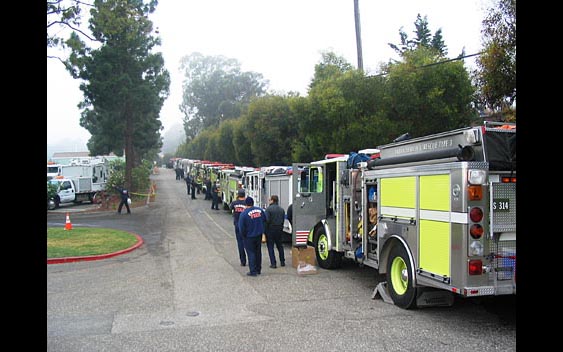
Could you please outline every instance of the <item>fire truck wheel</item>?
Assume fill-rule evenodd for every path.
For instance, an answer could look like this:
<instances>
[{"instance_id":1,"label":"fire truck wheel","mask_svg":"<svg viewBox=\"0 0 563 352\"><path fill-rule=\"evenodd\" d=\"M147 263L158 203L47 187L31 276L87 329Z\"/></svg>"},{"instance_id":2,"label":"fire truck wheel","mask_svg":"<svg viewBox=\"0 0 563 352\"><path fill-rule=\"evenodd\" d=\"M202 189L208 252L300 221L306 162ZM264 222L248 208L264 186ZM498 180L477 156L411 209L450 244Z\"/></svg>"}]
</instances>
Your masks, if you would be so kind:
<instances>
[{"instance_id":1,"label":"fire truck wheel","mask_svg":"<svg viewBox=\"0 0 563 352\"><path fill-rule=\"evenodd\" d=\"M387 265L387 281L388 291L395 305L401 308L406 309L414 308L416 301L416 289L413 285L412 269L410 261L405 248L401 245L395 245L391 250Z\"/></svg>"},{"instance_id":2,"label":"fire truck wheel","mask_svg":"<svg viewBox=\"0 0 563 352\"><path fill-rule=\"evenodd\" d=\"M333 250L329 250L328 245L328 240L327 236L323 227L321 227L315 232L314 243L317 262L319 266L325 269L332 269L337 268L341 266L342 259L342 255Z\"/></svg>"}]
</instances>

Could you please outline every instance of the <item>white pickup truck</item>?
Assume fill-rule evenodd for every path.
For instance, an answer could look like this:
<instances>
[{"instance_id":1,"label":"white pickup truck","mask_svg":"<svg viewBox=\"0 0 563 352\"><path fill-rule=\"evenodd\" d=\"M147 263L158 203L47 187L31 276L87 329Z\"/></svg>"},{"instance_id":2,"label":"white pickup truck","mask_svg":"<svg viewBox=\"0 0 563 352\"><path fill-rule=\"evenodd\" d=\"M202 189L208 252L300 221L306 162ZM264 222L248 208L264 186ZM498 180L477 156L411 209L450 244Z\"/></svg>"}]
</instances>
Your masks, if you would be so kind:
<instances>
[{"instance_id":1,"label":"white pickup truck","mask_svg":"<svg viewBox=\"0 0 563 352\"><path fill-rule=\"evenodd\" d=\"M57 187L57 191L55 196L48 200L47 209L56 209L62 204L74 202L78 204L84 201L93 202L95 194L103 189L94 184L91 177L85 177L67 178L59 176L49 180L47 182Z\"/></svg>"},{"instance_id":2,"label":"white pickup truck","mask_svg":"<svg viewBox=\"0 0 563 352\"><path fill-rule=\"evenodd\" d=\"M56 195L47 200L47 209L53 209L58 208L60 204L73 202L78 203L85 201L94 202L96 192L105 190L108 177L109 177L108 164L106 158L96 158L78 162L74 162L68 165L59 165L57 175L48 181L57 188Z\"/></svg>"}]
</instances>

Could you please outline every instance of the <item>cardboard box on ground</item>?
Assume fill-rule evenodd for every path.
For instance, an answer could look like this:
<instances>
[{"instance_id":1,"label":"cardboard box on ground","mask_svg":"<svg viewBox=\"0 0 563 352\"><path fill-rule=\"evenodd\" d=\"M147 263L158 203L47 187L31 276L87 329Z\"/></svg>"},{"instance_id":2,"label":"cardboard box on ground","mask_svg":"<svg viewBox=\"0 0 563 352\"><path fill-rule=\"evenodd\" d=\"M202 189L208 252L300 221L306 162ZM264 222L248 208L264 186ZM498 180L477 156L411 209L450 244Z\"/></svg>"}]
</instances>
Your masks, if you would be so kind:
<instances>
[{"instance_id":1,"label":"cardboard box on ground","mask_svg":"<svg viewBox=\"0 0 563 352\"><path fill-rule=\"evenodd\" d=\"M316 264L317 266L316 256L314 247L309 246L305 247L292 247L292 267L297 268L298 274L302 275L311 274L317 274Z\"/></svg>"}]
</instances>

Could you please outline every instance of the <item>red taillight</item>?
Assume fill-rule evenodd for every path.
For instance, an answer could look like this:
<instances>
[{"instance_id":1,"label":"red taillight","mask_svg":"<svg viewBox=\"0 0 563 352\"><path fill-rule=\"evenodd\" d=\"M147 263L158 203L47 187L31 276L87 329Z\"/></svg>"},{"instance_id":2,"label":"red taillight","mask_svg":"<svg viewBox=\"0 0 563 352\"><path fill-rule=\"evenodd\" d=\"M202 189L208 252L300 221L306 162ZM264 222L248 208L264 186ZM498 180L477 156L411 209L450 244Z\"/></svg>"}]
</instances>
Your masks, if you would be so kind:
<instances>
[{"instance_id":1,"label":"red taillight","mask_svg":"<svg viewBox=\"0 0 563 352\"><path fill-rule=\"evenodd\" d=\"M483 194L481 185L472 185L468 186L468 196L469 200L473 201L477 201L482 199L482 194Z\"/></svg>"},{"instance_id":2,"label":"red taillight","mask_svg":"<svg viewBox=\"0 0 563 352\"><path fill-rule=\"evenodd\" d=\"M481 275L483 271L482 266L482 261L480 260L475 260L477 259L473 260L470 260L468 264L468 274L471 275Z\"/></svg>"},{"instance_id":3,"label":"red taillight","mask_svg":"<svg viewBox=\"0 0 563 352\"><path fill-rule=\"evenodd\" d=\"M478 224L473 224L470 228L470 235L475 239L480 239L482 236L484 231L482 226Z\"/></svg>"},{"instance_id":4,"label":"red taillight","mask_svg":"<svg viewBox=\"0 0 563 352\"><path fill-rule=\"evenodd\" d=\"M479 222L482 220L483 216L483 212L480 208L476 207L473 207L470 211L470 218L472 222Z\"/></svg>"}]
</instances>

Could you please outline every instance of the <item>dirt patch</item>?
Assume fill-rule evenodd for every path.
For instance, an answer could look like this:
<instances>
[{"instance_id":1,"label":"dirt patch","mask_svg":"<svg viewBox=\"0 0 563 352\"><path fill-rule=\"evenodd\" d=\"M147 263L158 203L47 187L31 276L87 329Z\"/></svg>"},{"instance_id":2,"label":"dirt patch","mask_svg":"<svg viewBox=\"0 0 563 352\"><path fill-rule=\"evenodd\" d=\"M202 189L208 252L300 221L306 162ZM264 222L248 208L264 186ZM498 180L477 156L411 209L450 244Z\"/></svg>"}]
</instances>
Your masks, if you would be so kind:
<instances>
[{"instance_id":1,"label":"dirt patch","mask_svg":"<svg viewBox=\"0 0 563 352\"><path fill-rule=\"evenodd\" d=\"M117 211L120 201L119 196L110 196L108 200L104 202L100 203L95 207L88 211L94 212ZM138 198L140 197L134 197L130 206L131 209L147 205L147 201L146 197ZM151 196L150 203L155 202L155 196Z\"/></svg>"}]
</instances>

